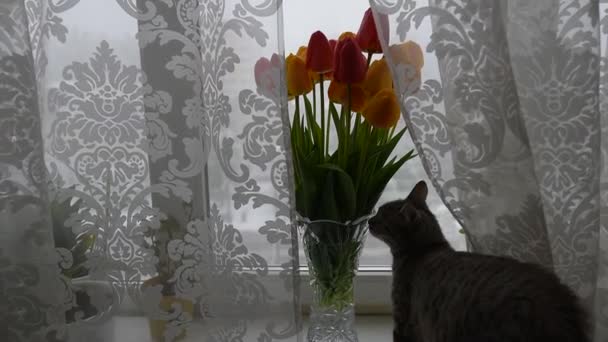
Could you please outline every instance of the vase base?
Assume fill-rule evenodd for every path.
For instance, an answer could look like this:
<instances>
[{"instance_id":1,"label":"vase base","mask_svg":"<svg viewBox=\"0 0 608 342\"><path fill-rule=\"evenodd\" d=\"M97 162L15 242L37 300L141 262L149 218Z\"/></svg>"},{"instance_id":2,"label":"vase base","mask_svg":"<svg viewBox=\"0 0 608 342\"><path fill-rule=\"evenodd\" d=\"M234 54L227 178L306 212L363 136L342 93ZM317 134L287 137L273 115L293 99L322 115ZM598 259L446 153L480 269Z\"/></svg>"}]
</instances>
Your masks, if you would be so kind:
<instances>
[{"instance_id":1,"label":"vase base","mask_svg":"<svg viewBox=\"0 0 608 342\"><path fill-rule=\"evenodd\" d=\"M310 316L310 323L307 335L307 342L358 342L357 334L354 327L355 315L354 305L351 304L341 309L331 308L312 308Z\"/></svg>"}]
</instances>

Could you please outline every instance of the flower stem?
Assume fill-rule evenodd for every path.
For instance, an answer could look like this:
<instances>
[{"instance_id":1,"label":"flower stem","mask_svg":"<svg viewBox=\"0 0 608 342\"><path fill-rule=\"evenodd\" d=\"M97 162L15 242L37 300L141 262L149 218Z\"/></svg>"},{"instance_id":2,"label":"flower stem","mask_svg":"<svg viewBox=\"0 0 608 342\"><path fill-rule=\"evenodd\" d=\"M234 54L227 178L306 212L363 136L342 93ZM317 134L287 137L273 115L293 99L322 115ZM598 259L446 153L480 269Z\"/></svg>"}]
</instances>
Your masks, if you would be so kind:
<instances>
[{"instance_id":1,"label":"flower stem","mask_svg":"<svg viewBox=\"0 0 608 342\"><path fill-rule=\"evenodd\" d=\"M388 139L390 140L393 136L397 125L395 125L391 127L388 134Z\"/></svg>"},{"instance_id":2,"label":"flower stem","mask_svg":"<svg viewBox=\"0 0 608 342\"><path fill-rule=\"evenodd\" d=\"M356 114L354 133L354 139L355 143L357 141L357 137L359 129L359 127L361 124L361 114L359 113Z\"/></svg>"},{"instance_id":3,"label":"flower stem","mask_svg":"<svg viewBox=\"0 0 608 342\"><path fill-rule=\"evenodd\" d=\"M326 131L325 109L324 85L323 74L319 74L320 82L320 105L321 125L322 137L321 150L322 160L325 160L325 156L327 155L329 142L329 134L325 134ZM328 118L327 126L329 126L329 118Z\"/></svg>"},{"instance_id":4,"label":"flower stem","mask_svg":"<svg viewBox=\"0 0 608 342\"><path fill-rule=\"evenodd\" d=\"M367 152L367 148L369 144L365 142L365 140L368 140L369 136L364 137L364 141L362 144L361 145L361 149L359 157L357 173L356 175L357 177L355 187L357 193L359 193L359 188L361 184L361 180L364 166Z\"/></svg>"},{"instance_id":5,"label":"flower stem","mask_svg":"<svg viewBox=\"0 0 608 342\"><path fill-rule=\"evenodd\" d=\"M316 107L316 87L313 86L313 111L315 120L315 122L317 118L316 116L317 112ZM311 126L312 128L312 124L311 122Z\"/></svg>"},{"instance_id":6,"label":"flower stem","mask_svg":"<svg viewBox=\"0 0 608 342\"><path fill-rule=\"evenodd\" d=\"M351 102L352 98L351 87L351 83L347 84L347 101L346 120L347 120L346 124L346 128L345 145L346 145L345 152L346 153L345 158L345 162L348 158L348 153L350 140L351 128Z\"/></svg>"},{"instance_id":7,"label":"flower stem","mask_svg":"<svg viewBox=\"0 0 608 342\"><path fill-rule=\"evenodd\" d=\"M367 61L367 66L369 67L371 63L373 55L373 52L368 52Z\"/></svg>"}]
</instances>

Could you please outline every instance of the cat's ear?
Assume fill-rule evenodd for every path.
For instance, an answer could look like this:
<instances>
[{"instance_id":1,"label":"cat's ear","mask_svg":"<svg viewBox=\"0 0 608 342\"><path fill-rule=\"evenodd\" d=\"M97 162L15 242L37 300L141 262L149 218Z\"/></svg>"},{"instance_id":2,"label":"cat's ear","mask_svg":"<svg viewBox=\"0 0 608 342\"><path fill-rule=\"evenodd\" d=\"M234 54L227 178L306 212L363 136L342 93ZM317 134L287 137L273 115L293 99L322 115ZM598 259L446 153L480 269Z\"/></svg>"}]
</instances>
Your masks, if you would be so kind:
<instances>
[{"instance_id":1,"label":"cat's ear","mask_svg":"<svg viewBox=\"0 0 608 342\"><path fill-rule=\"evenodd\" d=\"M426 203L426 199L428 194L428 188L425 182L421 181L416 184L416 185L411 192L408 197L410 199L415 203L419 204L423 204Z\"/></svg>"}]
</instances>

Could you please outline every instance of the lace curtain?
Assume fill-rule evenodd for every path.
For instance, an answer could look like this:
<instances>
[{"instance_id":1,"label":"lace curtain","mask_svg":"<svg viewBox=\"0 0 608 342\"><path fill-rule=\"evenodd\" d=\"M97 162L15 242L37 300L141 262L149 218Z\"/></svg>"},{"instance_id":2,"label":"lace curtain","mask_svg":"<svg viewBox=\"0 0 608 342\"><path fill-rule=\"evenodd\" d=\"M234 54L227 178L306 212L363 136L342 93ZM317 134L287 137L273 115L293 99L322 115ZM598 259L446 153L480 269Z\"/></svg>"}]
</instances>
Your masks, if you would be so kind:
<instances>
[{"instance_id":1,"label":"lace curtain","mask_svg":"<svg viewBox=\"0 0 608 342\"><path fill-rule=\"evenodd\" d=\"M583 298L590 312L595 314L595 342L608 340L608 236L606 232L608 200L608 175L605 164L608 153L608 58L608 2L581 0L545 0L523 1L489 0L371 0L376 15L388 14L390 21L390 41L384 43L384 48L410 40L424 42L425 60L420 91L411 96L412 88L405 87L414 74L410 66L391 60L391 66L412 138L437 191L464 228L471 249L478 252L507 256L542 264L552 269Z\"/></svg>"},{"instance_id":2,"label":"lace curtain","mask_svg":"<svg viewBox=\"0 0 608 342\"><path fill-rule=\"evenodd\" d=\"M247 0L107 0L3 0L0 4L0 268L0 335L6 341L257 341L296 340L299 321L296 242L291 222L290 170L286 153L286 95L281 91L282 49L280 0L255 1ZM256 60L268 58L255 69Z\"/></svg>"}]
</instances>

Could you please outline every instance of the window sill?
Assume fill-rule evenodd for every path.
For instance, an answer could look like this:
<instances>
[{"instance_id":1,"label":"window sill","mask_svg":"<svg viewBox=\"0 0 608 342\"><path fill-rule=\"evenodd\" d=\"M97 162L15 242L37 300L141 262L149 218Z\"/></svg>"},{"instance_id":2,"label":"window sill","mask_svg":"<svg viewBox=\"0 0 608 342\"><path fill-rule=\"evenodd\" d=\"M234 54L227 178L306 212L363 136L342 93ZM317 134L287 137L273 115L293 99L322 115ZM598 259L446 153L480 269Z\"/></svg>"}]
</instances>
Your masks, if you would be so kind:
<instances>
[{"instance_id":1,"label":"window sill","mask_svg":"<svg viewBox=\"0 0 608 342\"><path fill-rule=\"evenodd\" d=\"M388 315L357 315L355 319L355 327L357 331L359 341L392 341L393 337L393 323L392 316ZM302 337L306 337L306 330L304 330ZM307 316L305 319L305 329L307 326Z\"/></svg>"},{"instance_id":2,"label":"window sill","mask_svg":"<svg viewBox=\"0 0 608 342\"><path fill-rule=\"evenodd\" d=\"M390 315L392 311L391 308L391 298L390 298L392 282L392 273L388 270L375 270L370 268L366 269L360 269L354 281L355 308L357 315ZM306 314L312 299L312 290L309 285L309 278L307 272L301 272L301 279L302 283L301 290L301 303Z\"/></svg>"},{"instance_id":3,"label":"window sill","mask_svg":"<svg viewBox=\"0 0 608 342\"><path fill-rule=\"evenodd\" d=\"M145 317L127 316L115 316L109 320L98 325L94 325L82 327L83 330L94 331L95 336L101 337L101 341L151 341L150 335L148 321ZM358 335L360 341L392 341L392 336L393 325L391 316L385 315L357 315L355 325ZM183 342L200 341L201 336L204 336L208 328L201 324L194 324L189 331ZM82 342L78 333L72 335L73 330L70 334L69 342ZM247 336L242 341L255 341L258 339L254 336ZM301 335L305 338L306 330L304 330ZM305 329L307 324L305 320Z\"/></svg>"}]
</instances>

